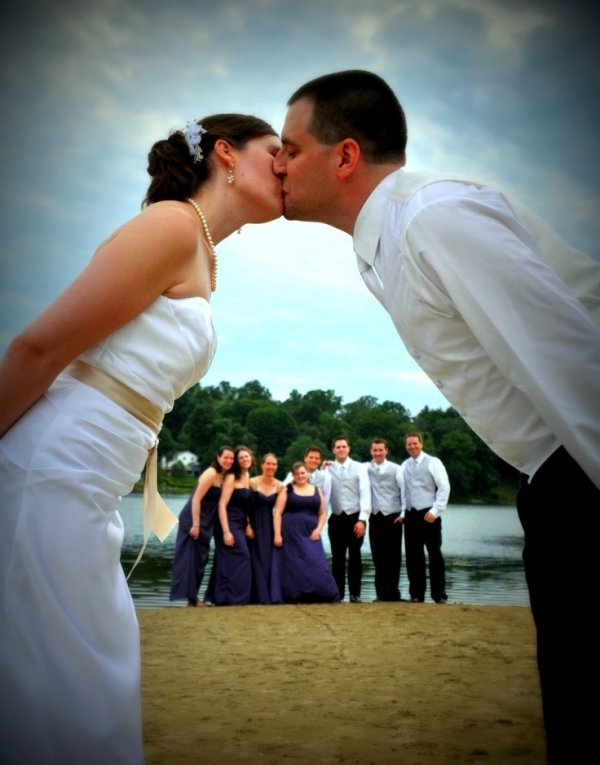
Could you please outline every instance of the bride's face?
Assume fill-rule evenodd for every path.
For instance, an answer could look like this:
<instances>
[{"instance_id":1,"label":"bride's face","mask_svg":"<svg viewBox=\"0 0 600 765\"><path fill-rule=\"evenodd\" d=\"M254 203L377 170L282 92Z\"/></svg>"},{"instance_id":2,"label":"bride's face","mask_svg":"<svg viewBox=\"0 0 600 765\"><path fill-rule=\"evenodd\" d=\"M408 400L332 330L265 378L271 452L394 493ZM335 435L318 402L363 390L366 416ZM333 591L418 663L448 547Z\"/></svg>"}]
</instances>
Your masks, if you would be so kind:
<instances>
[{"instance_id":1,"label":"bride's face","mask_svg":"<svg viewBox=\"0 0 600 765\"><path fill-rule=\"evenodd\" d=\"M281 147L281 140L276 136L262 136L248 142L244 149L238 150L234 170L234 187L241 196L247 209L248 223L261 223L280 217L283 212L283 198L281 181L274 171L274 160Z\"/></svg>"}]
</instances>

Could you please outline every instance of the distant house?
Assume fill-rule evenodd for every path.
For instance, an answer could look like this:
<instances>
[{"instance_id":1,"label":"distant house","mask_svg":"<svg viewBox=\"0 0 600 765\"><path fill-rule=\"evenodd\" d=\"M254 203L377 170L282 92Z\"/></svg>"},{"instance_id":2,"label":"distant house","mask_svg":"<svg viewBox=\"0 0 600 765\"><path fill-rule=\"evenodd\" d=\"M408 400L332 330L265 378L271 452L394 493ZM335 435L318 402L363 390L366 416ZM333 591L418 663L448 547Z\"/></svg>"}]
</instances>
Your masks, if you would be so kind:
<instances>
[{"instance_id":1,"label":"distant house","mask_svg":"<svg viewBox=\"0 0 600 765\"><path fill-rule=\"evenodd\" d=\"M179 452L175 452L169 459L163 455L160 460L160 467L166 471L170 471L174 465L178 462L182 464L185 470L188 475L199 475L200 467L197 455L189 451L181 451Z\"/></svg>"}]
</instances>

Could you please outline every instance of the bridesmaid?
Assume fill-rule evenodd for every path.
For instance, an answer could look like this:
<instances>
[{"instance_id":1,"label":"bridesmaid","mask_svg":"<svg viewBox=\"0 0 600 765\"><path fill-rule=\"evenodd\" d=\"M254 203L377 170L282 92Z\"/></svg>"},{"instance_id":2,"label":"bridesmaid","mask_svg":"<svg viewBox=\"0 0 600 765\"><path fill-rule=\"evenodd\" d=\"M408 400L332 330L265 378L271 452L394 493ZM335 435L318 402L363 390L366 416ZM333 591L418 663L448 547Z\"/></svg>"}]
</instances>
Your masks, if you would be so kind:
<instances>
[{"instance_id":1,"label":"bridesmaid","mask_svg":"<svg viewBox=\"0 0 600 765\"><path fill-rule=\"evenodd\" d=\"M248 518L252 496L250 485L250 473L254 460L252 452L246 446L238 446L234 452L234 462L232 470L224 480L218 507L219 525L215 535L214 589L209 598L216 605L241 605L250 603L252 582L250 554L247 537Z\"/></svg>"},{"instance_id":2,"label":"bridesmaid","mask_svg":"<svg viewBox=\"0 0 600 765\"><path fill-rule=\"evenodd\" d=\"M296 462L292 467L293 481L277 497L274 514L274 550L272 567L271 586L272 602L298 603L325 602L339 602L338 588L328 566L321 538L321 534L327 515L324 497L321 489L309 483L307 466L302 462Z\"/></svg>"},{"instance_id":3,"label":"bridesmaid","mask_svg":"<svg viewBox=\"0 0 600 765\"><path fill-rule=\"evenodd\" d=\"M221 446L212 463L199 477L197 487L185 504L180 513L174 556L170 600L187 600L189 606L205 606L204 602L198 600L198 591L201 585L208 558L218 512L218 504L225 475L232 467L234 460L234 450L229 446Z\"/></svg>"},{"instance_id":4,"label":"bridesmaid","mask_svg":"<svg viewBox=\"0 0 600 765\"><path fill-rule=\"evenodd\" d=\"M254 493L250 510L249 543L251 556L253 583L252 596L252 602L263 604L271 603L270 590L271 566L273 551L273 514L276 498L284 487L282 482L274 477L278 467L277 457L272 453L268 453L263 456L261 463L261 475L250 479L250 487Z\"/></svg>"}]
</instances>

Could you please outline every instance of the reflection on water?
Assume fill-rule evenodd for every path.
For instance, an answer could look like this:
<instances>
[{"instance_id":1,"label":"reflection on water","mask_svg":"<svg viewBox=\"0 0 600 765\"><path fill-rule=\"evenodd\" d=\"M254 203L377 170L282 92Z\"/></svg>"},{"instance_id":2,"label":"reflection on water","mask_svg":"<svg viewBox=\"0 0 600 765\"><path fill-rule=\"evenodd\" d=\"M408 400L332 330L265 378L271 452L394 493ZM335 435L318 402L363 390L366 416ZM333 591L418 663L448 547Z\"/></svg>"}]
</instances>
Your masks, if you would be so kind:
<instances>
[{"instance_id":1,"label":"reflection on water","mask_svg":"<svg viewBox=\"0 0 600 765\"><path fill-rule=\"evenodd\" d=\"M443 519L443 550L446 561L447 587L450 602L477 604L525 605L529 604L521 557L523 537L515 508L507 506L474 506L450 505ZM181 607L183 603L172 603L168 600L176 529L162 545L153 537L149 542L142 560L128 582L137 608L154 608L168 606ZM123 568L128 572L140 549L142 542L141 496L132 495L123 499L121 510L126 530L122 558ZM375 599L373 579L374 573L367 536L363 545L363 576L362 599L368 601ZM167 496L162 497L177 515L186 500L185 496ZM407 581L403 564L401 583L402 597L408 597ZM212 552L201 593L208 581L212 559ZM329 555L327 533L323 533L325 552Z\"/></svg>"}]
</instances>

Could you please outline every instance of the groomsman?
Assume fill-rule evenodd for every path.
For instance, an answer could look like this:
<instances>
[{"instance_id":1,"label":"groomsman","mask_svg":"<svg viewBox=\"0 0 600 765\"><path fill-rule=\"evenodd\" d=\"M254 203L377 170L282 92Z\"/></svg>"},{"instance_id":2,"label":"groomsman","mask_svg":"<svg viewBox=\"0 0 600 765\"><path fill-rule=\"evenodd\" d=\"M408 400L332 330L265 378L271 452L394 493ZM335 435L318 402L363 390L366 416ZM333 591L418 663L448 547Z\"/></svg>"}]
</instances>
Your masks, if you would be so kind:
<instances>
[{"instance_id":1,"label":"groomsman","mask_svg":"<svg viewBox=\"0 0 600 765\"><path fill-rule=\"evenodd\" d=\"M371 512L371 492L366 464L356 462L349 457L350 443L347 438L340 436L333 439L331 448L336 459L327 468L332 480L330 505L331 513L328 523L328 528L332 557L332 573L338 587L340 601L344 599L346 574L346 556L348 556L348 583L350 602L355 603L361 602L362 561L361 551L368 519Z\"/></svg>"},{"instance_id":2,"label":"groomsman","mask_svg":"<svg viewBox=\"0 0 600 765\"><path fill-rule=\"evenodd\" d=\"M405 435L405 447L410 456L402 465L404 489L402 503L402 511L404 518L406 562L411 602L423 602L425 598L426 582L425 548L429 559L429 572L431 596L436 603L447 603L445 584L445 563L442 553L442 521L441 516L447 506L450 493L450 486L447 472L441 460L425 453L421 434L415 432Z\"/></svg>"},{"instance_id":3,"label":"groomsman","mask_svg":"<svg viewBox=\"0 0 600 765\"><path fill-rule=\"evenodd\" d=\"M370 452L373 460L368 463L368 472L371 489L372 508L369 523L369 538L372 558L375 568L375 588L378 601L401 601L399 585L401 569L403 530L401 512L401 497L403 489L402 471L401 466L387 459L389 450L386 440L378 438L372 440Z\"/></svg>"}]
</instances>

